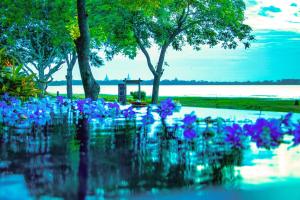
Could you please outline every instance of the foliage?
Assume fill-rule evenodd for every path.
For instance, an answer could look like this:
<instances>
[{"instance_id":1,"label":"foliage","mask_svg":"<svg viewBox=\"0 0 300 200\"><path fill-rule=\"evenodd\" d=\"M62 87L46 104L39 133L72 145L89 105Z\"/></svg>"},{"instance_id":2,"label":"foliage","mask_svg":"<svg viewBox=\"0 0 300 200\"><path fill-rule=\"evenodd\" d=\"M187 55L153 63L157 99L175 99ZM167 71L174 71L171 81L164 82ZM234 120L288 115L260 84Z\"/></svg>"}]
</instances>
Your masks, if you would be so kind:
<instances>
[{"instance_id":1,"label":"foliage","mask_svg":"<svg viewBox=\"0 0 300 200\"><path fill-rule=\"evenodd\" d=\"M36 81L40 89L44 91L47 87L47 84L53 80L53 74L59 70L64 62L64 58L63 53L65 46L64 44L56 45L54 42L55 34L50 28L46 21L37 20L31 19L27 25L21 26L13 26L9 34L12 40L9 45L10 53L17 57L19 61L23 64L24 70L28 75L36 73Z\"/></svg>"},{"instance_id":2,"label":"foliage","mask_svg":"<svg viewBox=\"0 0 300 200\"><path fill-rule=\"evenodd\" d=\"M250 41L254 39L251 33L251 28L244 24L245 3L241 0L208 1L192 0L183 1L179 0L157 1L150 2L146 1L140 8L138 3L132 3L136 6L128 6L128 1L110 0L106 0L99 3L98 8L102 15L102 25L104 30L107 30L107 36L108 44L106 50L108 57L111 58L116 54L121 53L134 58L140 49L145 56L149 68L154 77L152 97L152 103L157 103L160 79L164 72L165 56L168 48L171 47L176 50L182 50L183 46L187 45L191 46L196 50L200 50L203 45L213 47L218 45L225 49L235 49L240 44L244 44L245 48L250 47ZM157 62L153 62L148 49L156 45L160 52Z\"/></svg>"},{"instance_id":3,"label":"foliage","mask_svg":"<svg viewBox=\"0 0 300 200\"><path fill-rule=\"evenodd\" d=\"M139 92L137 91L133 91L135 92L130 92L130 94L133 98L135 100L139 99ZM141 100L145 100L146 96L146 92L144 91L140 91L141 93Z\"/></svg>"},{"instance_id":4,"label":"foliage","mask_svg":"<svg viewBox=\"0 0 300 200\"><path fill-rule=\"evenodd\" d=\"M27 75L23 72L22 71L22 65L20 65L16 66L17 60L11 56L5 53L5 49L1 49L3 50L0 50L0 64L1 62L0 69L0 94L8 93L9 94L15 96L17 96L24 100L29 98L27 97L35 97L41 93L41 92L37 87L34 81L35 75L36 74Z\"/></svg>"},{"instance_id":5,"label":"foliage","mask_svg":"<svg viewBox=\"0 0 300 200\"><path fill-rule=\"evenodd\" d=\"M15 64L17 60L12 56L8 54L6 49L5 48L1 48L3 49L0 49L0 68L4 67L4 66L8 67L13 65Z\"/></svg>"},{"instance_id":6,"label":"foliage","mask_svg":"<svg viewBox=\"0 0 300 200\"><path fill-rule=\"evenodd\" d=\"M36 83L34 82L35 74L27 75L25 73L21 72L22 66L20 65L18 66L3 67L0 71L0 94L2 94L7 93L11 95L20 97L23 100L27 99L30 97L36 97L42 92L37 87Z\"/></svg>"},{"instance_id":7,"label":"foliage","mask_svg":"<svg viewBox=\"0 0 300 200\"><path fill-rule=\"evenodd\" d=\"M10 0L3 0L0 4L0 8L1 26L7 27L0 37L0 42L3 36L8 42L8 50L17 57L23 65L23 68L28 74L37 73L36 80L39 84L39 87L43 90L47 89L47 84L52 81L52 77L54 73L61 69L63 63L67 63L69 72L74 68L71 61L74 56L76 62L77 55L73 53L75 49L74 41L80 36L78 25L78 19L76 9L76 2L70 0L62 1L35 1L17 0L13 2ZM91 46L91 52L89 57L91 66L99 67L103 65L103 60L95 51L99 49L100 43L93 36ZM100 31L92 31L100 34ZM68 77L73 76L69 73Z\"/></svg>"}]
</instances>

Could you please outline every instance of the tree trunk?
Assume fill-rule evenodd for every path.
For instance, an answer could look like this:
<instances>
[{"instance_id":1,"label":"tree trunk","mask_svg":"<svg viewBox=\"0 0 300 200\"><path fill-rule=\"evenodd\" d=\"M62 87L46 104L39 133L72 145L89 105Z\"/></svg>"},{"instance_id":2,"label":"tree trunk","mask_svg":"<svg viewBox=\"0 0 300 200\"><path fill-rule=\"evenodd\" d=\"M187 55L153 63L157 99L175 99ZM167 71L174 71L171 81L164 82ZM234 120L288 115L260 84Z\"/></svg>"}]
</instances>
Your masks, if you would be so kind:
<instances>
[{"instance_id":1,"label":"tree trunk","mask_svg":"<svg viewBox=\"0 0 300 200\"><path fill-rule=\"evenodd\" d=\"M72 91L72 79L73 81L72 76L72 69L70 70L68 66L66 78L67 82L67 97L70 99L72 99L73 92Z\"/></svg>"},{"instance_id":2,"label":"tree trunk","mask_svg":"<svg viewBox=\"0 0 300 200\"><path fill-rule=\"evenodd\" d=\"M45 91L47 87L47 84L45 80L45 76L43 67L40 67L38 73L38 86L41 91L42 91L42 95L45 95Z\"/></svg>"},{"instance_id":3,"label":"tree trunk","mask_svg":"<svg viewBox=\"0 0 300 200\"><path fill-rule=\"evenodd\" d=\"M65 54L65 58L67 65L67 73L66 77L67 85L67 97L70 99L72 99L73 93L72 86L72 82L73 78L72 75L73 69L76 63L77 57L75 49L74 51L71 51L73 52L69 54Z\"/></svg>"},{"instance_id":4,"label":"tree trunk","mask_svg":"<svg viewBox=\"0 0 300 200\"><path fill-rule=\"evenodd\" d=\"M168 44L164 44L166 45L163 45L160 54L159 59L157 64L156 73L152 75L154 75L153 85L152 94L152 104L156 104L158 103L159 91L160 80L164 70L163 71L163 66L166 52L168 47Z\"/></svg>"},{"instance_id":5,"label":"tree trunk","mask_svg":"<svg viewBox=\"0 0 300 200\"><path fill-rule=\"evenodd\" d=\"M85 119L79 119L79 121L77 127L77 133L76 137L80 145L79 152L79 157L78 178L78 188L77 192L79 200L83 200L86 199L88 188L88 183L89 163L89 141L88 124L88 120L84 118Z\"/></svg>"},{"instance_id":6,"label":"tree trunk","mask_svg":"<svg viewBox=\"0 0 300 200\"><path fill-rule=\"evenodd\" d=\"M158 103L159 91L160 80L161 76L159 75L154 75L153 85L152 92L152 104L156 104Z\"/></svg>"},{"instance_id":7,"label":"tree trunk","mask_svg":"<svg viewBox=\"0 0 300 200\"><path fill-rule=\"evenodd\" d=\"M90 98L94 100L98 99L98 93L99 95L100 88L93 76L91 70L89 62L89 57L90 39L88 21L88 15L86 9L86 4L85 0L77 0L77 1L78 23L80 32L80 37L76 39L75 43L78 57L78 62L81 76L84 89L85 95L86 98Z\"/></svg>"}]
</instances>

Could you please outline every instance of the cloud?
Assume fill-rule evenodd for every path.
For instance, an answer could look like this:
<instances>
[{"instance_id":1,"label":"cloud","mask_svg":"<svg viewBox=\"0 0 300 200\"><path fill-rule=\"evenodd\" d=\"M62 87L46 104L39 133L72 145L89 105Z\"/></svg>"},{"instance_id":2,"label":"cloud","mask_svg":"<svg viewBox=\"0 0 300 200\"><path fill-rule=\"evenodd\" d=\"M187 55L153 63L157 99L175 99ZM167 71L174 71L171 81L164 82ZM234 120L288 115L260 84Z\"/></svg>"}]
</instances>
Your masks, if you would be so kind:
<instances>
[{"instance_id":1,"label":"cloud","mask_svg":"<svg viewBox=\"0 0 300 200\"><path fill-rule=\"evenodd\" d=\"M253 0L246 1L247 8L245 12L245 16L246 18L245 23L251 26L255 31L270 30L287 31L300 32L300 28L299 24L300 20L299 11L299 7L291 6L296 0L256 0L254 5Z\"/></svg>"},{"instance_id":2,"label":"cloud","mask_svg":"<svg viewBox=\"0 0 300 200\"><path fill-rule=\"evenodd\" d=\"M295 7L297 7L297 4L295 3L291 3L290 6Z\"/></svg>"},{"instance_id":3,"label":"cloud","mask_svg":"<svg viewBox=\"0 0 300 200\"><path fill-rule=\"evenodd\" d=\"M270 11L272 13L277 13L283 11L279 8L274 6L271 6L267 7L262 7L260 11L259 10L259 15L264 16L271 16L269 15Z\"/></svg>"}]
</instances>

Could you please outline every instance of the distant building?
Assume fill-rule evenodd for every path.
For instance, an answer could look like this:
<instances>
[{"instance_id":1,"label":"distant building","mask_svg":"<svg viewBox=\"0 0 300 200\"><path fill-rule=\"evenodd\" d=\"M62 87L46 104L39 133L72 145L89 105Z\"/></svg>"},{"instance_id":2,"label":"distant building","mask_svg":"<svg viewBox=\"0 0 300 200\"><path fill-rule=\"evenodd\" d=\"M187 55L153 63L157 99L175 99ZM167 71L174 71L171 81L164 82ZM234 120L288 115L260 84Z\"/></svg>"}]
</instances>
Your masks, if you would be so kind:
<instances>
[{"instance_id":1,"label":"distant building","mask_svg":"<svg viewBox=\"0 0 300 200\"><path fill-rule=\"evenodd\" d=\"M129 73L127 76L127 80L131 80Z\"/></svg>"},{"instance_id":2,"label":"distant building","mask_svg":"<svg viewBox=\"0 0 300 200\"><path fill-rule=\"evenodd\" d=\"M106 74L104 81L109 81L108 75Z\"/></svg>"}]
</instances>

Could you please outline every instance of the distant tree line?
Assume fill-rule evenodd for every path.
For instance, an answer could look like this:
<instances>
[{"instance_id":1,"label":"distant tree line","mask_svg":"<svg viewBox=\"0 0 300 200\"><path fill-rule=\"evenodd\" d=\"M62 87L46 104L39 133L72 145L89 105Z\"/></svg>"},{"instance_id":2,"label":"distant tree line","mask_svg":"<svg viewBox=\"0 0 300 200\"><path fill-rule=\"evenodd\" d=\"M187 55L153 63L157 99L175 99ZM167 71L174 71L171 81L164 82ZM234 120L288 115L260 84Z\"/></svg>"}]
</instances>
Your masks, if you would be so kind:
<instances>
[{"instance_id":1,"label":"distant tree line","mask_svg":"<svg viewBox=\"0 0 300 200\"><path fill-rule=\"evenodd\" d=\"M210 81L198 80L200 81L192 80L163 80L159 83L162 85L300 85L300 79L283 79L281 80L277 80L251 81L243 81L245 82L237 81ZM116 80L97 80L97 83L101 85L116 85L123 82L123 80L119 80L115 79ZM49 86L63 86L67 85L65 80L60 80L62 81L54 81L49 84ZM143 80L142 85L151 85L153 84L153 80ZM71 85L82 85L82 81L80 80L73 80Z\"/></svg>"}]
</instances>

